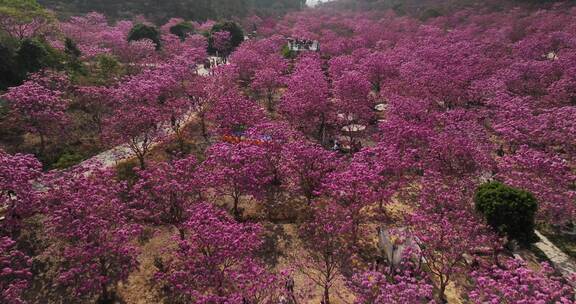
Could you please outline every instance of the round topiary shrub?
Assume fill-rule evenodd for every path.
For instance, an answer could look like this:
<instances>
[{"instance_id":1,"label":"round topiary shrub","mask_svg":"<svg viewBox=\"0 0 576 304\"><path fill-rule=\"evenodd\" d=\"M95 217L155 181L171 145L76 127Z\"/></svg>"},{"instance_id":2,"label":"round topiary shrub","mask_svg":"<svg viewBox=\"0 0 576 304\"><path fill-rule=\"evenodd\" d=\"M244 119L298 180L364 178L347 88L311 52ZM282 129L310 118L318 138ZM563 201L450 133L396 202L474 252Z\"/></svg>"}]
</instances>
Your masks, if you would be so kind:
<instances>
[{"instance_id":1,"label":"round topiary shrub","mask_svg":"<svg viewBox=\"0 0 576 304\"><path fill-rule=\"evenodd\" d=\"M535 215L538 207L535 197L529 192L511 187L499 182L490 182L480 186L477 190L474 198L476 210L484 215L489 225L491 226L501 234L508 236L509 239L515 239L521 244L525 245L535 242L537 238L534 232L535 222Z\"/></svg>"}]
</instances>

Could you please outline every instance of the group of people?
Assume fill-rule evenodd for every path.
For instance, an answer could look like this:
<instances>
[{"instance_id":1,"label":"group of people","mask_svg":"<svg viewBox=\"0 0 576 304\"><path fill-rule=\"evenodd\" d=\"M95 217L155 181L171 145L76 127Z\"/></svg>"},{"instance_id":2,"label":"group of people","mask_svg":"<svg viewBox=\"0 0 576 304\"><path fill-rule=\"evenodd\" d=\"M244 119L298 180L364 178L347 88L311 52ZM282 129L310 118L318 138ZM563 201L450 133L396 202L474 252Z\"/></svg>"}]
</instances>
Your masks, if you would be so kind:
<instances>
[{"instance_id":1,"label":"group of people","mask_svg":"<svg viewBox=\"0 0 576 304\"><path fill-rule=\"evenodd\" d=\"M354 140L344 143L343 143L339 140L336 138L331 140L330 141L330 145L332 150L346 153L348 152L353 153L360 151L362 148L362 143L358 140Z\"/></svg>"}]
</instances>

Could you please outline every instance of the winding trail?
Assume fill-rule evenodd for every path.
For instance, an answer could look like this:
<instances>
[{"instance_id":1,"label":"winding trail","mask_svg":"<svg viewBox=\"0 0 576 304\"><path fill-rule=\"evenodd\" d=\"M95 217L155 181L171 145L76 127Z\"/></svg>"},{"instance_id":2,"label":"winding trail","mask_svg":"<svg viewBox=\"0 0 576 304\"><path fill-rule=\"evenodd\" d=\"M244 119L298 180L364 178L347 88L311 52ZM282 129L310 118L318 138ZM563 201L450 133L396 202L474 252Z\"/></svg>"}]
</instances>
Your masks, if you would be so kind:
<instances>
[{"instance_id":1,"label":"winding trail","mask_svg":"<svg viewBox=\"0 0 576 304\"><path fill-rule=\"evenodd\" d=\"M101 153L76 165L75 168L84 168L88 169L93 168L108 168L116 166L118 163L129 160L136 157L128 144L122 144ZM171 128L169 123L165 123L162 129L163 134L162 139L154 142L150 146L151 149L164 142L164 140L174 135L174 130ZM186 119L181 122L181 128L183 128L193 121L197 116L193 113L189 113L185 115ZM141 145L140 141L137 145Z\"/></svg>"},{"instance_id":2,"label":"winding trail","mask_svg":"<svg viewBox=\"0 0 576 304\"><path fill-rule=\"evenodd\" d=\"M108 168L116 166L119 163L134 158L135 156L130 148L128 144L122 144L102 152L93 157L82 162L75 166L77 168ZM207 77L211 75L211 70L206 68L202 65L197 65L197 74L201 76ZM164 138L170 137L174 132L170 127L170 123L167 123L163 126ZM185 120L181 122L183 128L184 127L195 119L196 115L192 113L188 113ZM152 143L151 148L155 147L163 141L159 141ZM214 57L209 58L212 62Z\"/></svg>"},{"instance_id":3,"label":"winding trail","mask_svg":"<svg viewBox=\"0 0 576 304\"><path fill-rule=\"evenodd\" d=\"M540 239L540 241L534 244L534 245L544 253L552 263L555 269L559 271L562 275L572 286L576 288L576 282L572 281L570 277L576 273L576 265L570 257L557 247L547 238L538 231L536 229L535 233Z\"/></svg>"}]
</instances>

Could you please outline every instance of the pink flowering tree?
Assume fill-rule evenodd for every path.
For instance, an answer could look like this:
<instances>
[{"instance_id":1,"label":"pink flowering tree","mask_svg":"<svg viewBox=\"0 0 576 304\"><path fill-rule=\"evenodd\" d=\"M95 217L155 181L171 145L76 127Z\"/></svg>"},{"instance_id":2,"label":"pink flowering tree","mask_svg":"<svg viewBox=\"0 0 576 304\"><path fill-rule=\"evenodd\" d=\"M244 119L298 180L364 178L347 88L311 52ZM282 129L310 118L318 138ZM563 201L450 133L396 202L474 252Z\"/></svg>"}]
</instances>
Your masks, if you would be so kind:
<instances>
[{"instance_id":1,"label":"pink flowering tree","mask_svg":"<svg viewBox=\"0 0 576 304\"><path fill-rule=\"evenodd\" d=\"M239 79L246 82L250 81L253 77L255 72L262 64L263 60L259 54L255 50L248 48L243 44L231 54L229 60L232 65L238 70Z\"/></svg>"},{"instance_id":2,"label":"pink flowering tree","mask_svg":"<svg viewBox=\"0 0 576 304\"><path fill-rule=\"evenodd\" d=\"M258 224L238 223L224 211L209 203L199 203L194 205L188 210L190 218L184 225L187 232L185 239L179 241L172 258L162 264L154 277L158 282L165 285L168 291L168 296L177 303L215 303L224 301L235 304L250 303L268 303L277 296L275 279L273 275L266 271L255 255L261 244L261 228Z\"/></svg>"},{"instance_id":3,"label":"pink flowering tree","mask_svg":"<svg viewBox=\"0 0 576 304\"><path fill-rule=\"evenodd\" d=\"M187 100L188 104L194 115L198 118L201 130L202 135L204 139L208 139L207 120L207 114L212 104L211 99L208 98L209 95L205 88L206 88L208 80L203 77L196 77L192 81L183 83L184 88L183 89L184 96Z\"/></svg>"},{"instance_id":4,"label":"pink flowering tree","mask_svg":"<svg viewBox=\"0 0 576 304\"><path fill-rule=\"evenodd\" d=\"M313 209L312 219L302 225L299 230L299 234L304 243L305 251L303 251L296 256L294 261L299 271L311 280L316 286L322 290L322 297L323 303L330 304L330 292L335 282L341 275L341 271L352 258L351 241L352 224L347 210L335 203L331 202L324 204L320 202Z\"/></svg>"},{"instance_id":5,"label":"pink flowering tree","mask_svg":"<svg viewBox=\"0 0 576 304\"><path fill-rule=\"evenodd\" d=\"M334 94L337 99L338 110L347 120L343 123L352 124L368 124L374 115L373 107L374 103L369 94L371 91L371 85L365 75L359 72L351 71L343 74L335 80L334 85L335 90Z\"/></svg>"},{"instance_id":6,"label":"pink flowering tree","mask_svg":"<svg viewBox=\"0 0 576 304\"><path fill-rule=\"evenodd\" d=\"M134 105L129 107L124 107L116 111L111 117L106 120L106 124L104 130L104 138L110 143L117 145L126 144L129 150L138 160L141 169L145 169L146 165L146 159L153 146L165 137L165 131L160 124L164 122L163 117L158 113L157 109L143 105L143 106Z\"/></svg>"},{"instance_id":7,"label":"pink flowering tree","mask_svg":"<svg viewBox=\"0 0 576 304\"><path fill-rule=\"evenodd\" d=\"M195 71L191 69L188 59L178 57L163 64L147 69L141 73L128 78L113 89L113 96L118 105L115 112L107 120L105 124L104 137L110 143L117 145L126 144L130 150L138 159L141 167L145 167L145 159L153 145L159 142L172 130L177 135L181 135L180 131L191 111L186 104L181 104L185 94L182 86L182 82L192 76ZM194 61L194 56L190 60Z\"/></svg>"},{"instance_id":8,"label":"pink flowering tree","mask_svg":"<svg viewBox=\"0 0 576 304\"><path fill-rule=\"evenodd\" d=\"M104 128L104 122L106 117L111 114L113 106L109 99L111 92L110 88L104 87L86 86L84 87L77 87L75 91L76 103L77 107L89 115L91 124L97 132L100 137Z\"/></svg>"},{"instance_id":9,"label":"pink flowering tree","mask_svg":"<svg viewBox=\"0 0 576 304\"><path fill-rule=\"evenodd\" d=\"M360 61L361 68L360 71L365 72L373 88L376 92L380 92L383 82L388 79L397 77L399 72L398 71L398 65L396 61L392 52L374 52L362 59Z\"/></svg>"},{"instance_id":10,"label":"pink flowering tree","mask_svg":"<svg viewBox=\"0 0 576 304\"><path fill-rule=\"evenodd\" d=\"M12 235L12 237L17 237L17 233L22 220L38 211L39 207L37 194L33 186L33 182L40 177L42 171L42 167L38 160L32 156L19 154L11 155L0 149L0 207L5 218L0 224L3 231Z\"/></svg>"},{"instance_id":11,"label":"pink flowering tree","mask_svg":"<svg viewBox=\"0 0 576 304\"><path fill-rule=\"evenodd\" d=\"M446 297L445 292L449 282L464 267L464 254L471 254L477 250L495 243L495 239L488 229L472 211L471 203L462 196L463 191L456 185L445 186L437 179L429 180L422 194L421 200L417 210L409 217L408 222L414 235L418 240L421 255L426 261L431 277L437 282L438 300L445 301Z\"/></svg>"},{"instance_id":12,"label":"pink flowering tree","mask_svg":"<svg viewBox=\"0 0 576 304\"><path fill-rule=\"evenodd\" d=\"M262 108L258 106L255 102L243 96L234 89L216 99L214 103L207 114L208 118L212 121L218 135L229 135L234 133L243 132L249 128L263 121L265 116Z\"/></svg>"},{"instance_id":13,"label":"pink flowering tree","mask_svg":"<svg viewBox=\"0 0 576 304\"><path fill-rule=\"evenodd\" d=\"M344 169L335 171L330 173L323 179L323 183L321 187L321 194L327 195L336 203L347 210L351 225L350 229L351 240L354 245L357 245L363 234L362 226L367 223L367 219L366 214L361 211L372 203L376 202L376 196L368 181L365 170L370 166L359 165L355 163Z\"/></svg>"},{"instance_id":14,"label":"pink flowering tree","mask_svg":"<svg viewBox=\"0 0 576 304\"><path fill-rule=\"evenodd\" d=\"M293 142L301 138L301 135L292 129L287 123L280 121L272 121L258 124L247 130L244 140L257 145L262 148L266 155L264 165L269 176L266 180L266 184L261 186L264 191L266 211L270 214L283 200L285 193L286 180L287 175L283 167L285 161L284 157L283 150Z\"/></svg>"},{"instance_id":15,"label":"pink flowering tree","mask_svg":"<svg viewBox=\"0 0 576 304\"><path fill-rule=\"evenodd\" d=\"M0 299L2 303L13 304L24 304L23 296L25 291L29 286L29 282L32 278L31 268L32 264L32 260L25 254L17 249L16 242L8 237L0 237Z\"/></svg>"},{"instance_id":16,"label":"pink flowering tree","mask_svg":"<svg viewBox=\"0 0 576 304\"><path fill-rule=\"evenodd\" d=\"M145 170L139 172L139 178L135 185L131 188L131 207L138 210L138 217L144 221L159 225L171 225L178 229L181 239L185 238L185 230L183 225L188 219L187 209L195 202L199 200L201 187L200 180L195 178L195 172L197 165L196 157L190 156L189 157L168 163L161 163Z\"/></svg>"},{"instance_id":17,"label":"pink flowering tree","mask_svg":"<svg viewBox=\"0 0 576 304\"><path fill-rule=\"evenodd\" d=\"M531 149L524 145L513 155L506 156L500 160L498 177L504 178L505 182L511 185L531 192L536 196L539 204L538 217L541 220L546 220L554 224L562 224L574 220L576 213L576 206L574 203L576 193L573 188L576 181L576 177L573 172L569 167L568 162L560 157L555 155Z\"/></svg>"},{"instance_id":18,"label":"pink flowering tree","mask_svg":"<svg viewBox=\"0 0 576 304\"><path fill-rule=\"evenodd\" d=\"M357 297L355 303L361 304L366 303L382 304L389 303L395 304L410 303L422 303L429 302L433 297L433 287L427 274L411 261L405 260L399 268L395 269L388 268L382 271L368 271L354 275L351 279L347 281L348 285Z\"/></svg>"},{"instance_id":19,"label":"pink flowering tree","mask_svg":"<svg viewBox=\"0 0 576 304\"><path fill-rule=\"evenodd\" d=\"M332 172L337 170L339 166L339 161L336 153L331 152L316 144L303 141L297 141L286 145L282 151L282 169L288 180L287 188L292 193L303 196L309 204L320 194L322 184L326 177Z\"/></svg>"},{"instance_id":20,"label":"pink flowering tree","mask_svg":"<svg viewBox=\"0 0 576 304\"><path fill-rule=\"evenodd\" d=\"M223 142L212 145L206 152L206 160L201 164L199 176L211 187L213 187L219 195L231 198L233 206L233 213L238 219L240 216L239 204L243 196L250 195L257 199L263 198L264 188L271 176L267 166L267 154L265 149L261 146L250 142L230 143Z\"/></svg>"},{"instance_id":21,"label":"pink flowering tree","mask_svg":"<svg viewBox=\"0 0 576 304\"><path fill-rule=\"evenodd\" d=\"M219 53L223 58L227 58L229 55L232 49L231 36L230 32L226 31L218 31L220 32L216 32L212 33L213 46Z\"/></svg>"},{"instance_id":22,"label":"pink flowering tree","mask_svg":"<svg viewBox=\"0 0 576 304\"><path fill-rule=\"evenodd\" d=\"M332 79L337 79L346 72L354 70L356 66L356 58L351 55L343 55L339 56L333 57L328 61L329 66L328 71Z\"/></svg>"},{"instance_id":23,"label":"pink flowering tree","mask_svg":"<svg viewBox=\"0 0 576 304\"><path fill-rule=\"evenodd\" d=\"M553 303L573 303L574 299L574 289L560 277L556 276L554 269L546 263L539 264L540 270L534 270L527 266L525 261L514 259L509 259L500 267L493 265L483 265L471 274L474 283L468 295L472 303L515 303L530 302Z\"/></svg>"},{"instance_id":24,"label":"pink flowering tree","mask_svg":"<svg viewBox=\"0 0 576 304\"><path fill-rule=\"evenodd\" d=\"M275 96L279 87L281 86L283 82L282 75L283 71L272 68L264 68L264 69L256 71L253 81L251 85L252 89L265 98L268 112L273 112L275 108Z\"/></svg>"},{"instance_id":25,"label":"pink flowering tree","mask_svg":"<svg viewBox=\"0 0 576 304\"><path fill-rule=\"evenodd\" d=\"M284 71L286 68L286 62L280 55L280 51L283 44L284 40L281 36L271 36L273 37L262 39L252 39L243 43L234 51L230 57L230 62L237 70L239 75L239 79L245 83L249 83L254 77L256 71L268 68L276 69L278 71Z\"/></svg>"},{"instance_id":26,"label":"pink flowering tree","mask_svg":"<svg viewBox=\"0 0 576 304\"><path fill-rule=\"evenodd\" d=\"M329 98L328 84L321 67L321 62L319 58L315 57L302 57L298 62L292 75L287 80L287 89L280 103L279 107L280 111L293 126L304 133L317 139L324 145L327 141L327 130L332 118L334 114Z\"/></svg>"},{"instance_id":27,"label":"pink flowering tree","mask_svg":"<svg viewBox=\"0 0 576 304\"><path fill-rule=\"evenodd\" d=\"M322 182L321 193L328 196L333 200L348 210L353 224L352 229L352 239L355 244L365 236L365 225L371 221L363 209L377 204L383 220L388 220L384 206L390 204L394 195L402 196L405 192L403 188L412 181L410 171L412 170L407 159L403 159L395 149L382 143L375 147L365 149L355 154L349 163L341 162L339 170L332 171Z\"/></svg>"},{"instance_id":28,"label":"pink flowering tree","mask_svg":"<svg viewBox=\"0 0 576 304\"><path fill-rule=\"evenodd\" d=\"M81 52L84 59L89 59L101 54L111 53L111 48L105 41L104 36L108 36L108 42L120 40L118 36L122 36L120 32L114 32L116 39L110 40L112 31L105 16L99 13L92 12L82 16L75 16L66 22L60 22L59 27L64 35L74 41Z\"/></svg>"},{"instance_id":29,"label":"pink flowering tree","mask_svg":"<svg viewBox=\"0 0 576 304\"><path fill-rule=\"evenodd\" d=\"M140 231L140 226L132 222L133 212L121 198L121 193L125 191L124 185L116 181L113 172L96 171L89 175L84 172L75 172L67 173L51 182L50 189L46 194L47 212L46 226L50 236L56 240L49 251L57 266L56 284L72 297L78 299L108 301L114 298L116 284L127 279L129 274L138 267L137 257L138 252L132 241Z\"/></svg>"},{"instance_id":30,"label":"pink flowering tree","mask_svg":"<svg viewBox=\"0 0 576 304\"><path fill-rule=\"evenodd\" d=\"M45 85L44 80L40 77L25 82L20 86L11 88L2 96L8 101L14 115L26 126L27 130L39 136L40 142L39 155L43 155L45 151L46 145L47 137L62 129L67 120L66 110L68 106L67 102L64 98L64 93L61 88L52 88ZM62 85L66 85L66 80L62 79Z\"/></svg>"},{"instance_id":31,"label":"pink flowering tree","mask_svg":"<svg viewBox=\"0 0 576 304\"><path fill-rule=\"evenodd\" d=\"M115 53L121 62L128 63L128 72L133 73L139 69L134 69L130 64L135 63L145 62L147 60L151 61L156 51L156 44L152 40L148 39L140 39L142 40L132 41L128 42L124 47L115 49Z\"/></svg>"}]
</instances>

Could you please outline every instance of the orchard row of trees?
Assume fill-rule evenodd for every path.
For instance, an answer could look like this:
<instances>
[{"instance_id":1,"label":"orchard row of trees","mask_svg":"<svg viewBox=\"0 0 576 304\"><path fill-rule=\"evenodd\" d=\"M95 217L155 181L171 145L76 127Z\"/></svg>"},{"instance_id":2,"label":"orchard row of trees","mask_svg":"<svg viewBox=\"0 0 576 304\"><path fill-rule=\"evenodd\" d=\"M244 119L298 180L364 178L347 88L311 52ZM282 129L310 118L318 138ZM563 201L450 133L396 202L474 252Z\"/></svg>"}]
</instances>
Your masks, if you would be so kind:
<instances>
[{"instance_id":1,"label":"orchard row of trees","mask_svg":"<svg viewBox=\"0 0 576 304\"><path fill-rule=\"evenodd\" d=\"M33 156L0 152L0 201L4 207L0 244L0 301L15 303L65 299L69 301L111 303L121 294L118 287L140 269L141 248L147 232L170 228L172 237L157 256L150 279L161 300L170 303L304 303L321 300L328 304L344 292L353 295L357 303L422 303L446 301L448 286L465 303L574 303L573 288L546 263L532 265L514 256L510 244L514 239L526 248L534 241L533 224L562 227L575 221L574 135L576 83L575 8L560 7L535 12L520 9L484 14L472 9L424 21L387 12L358 12L323 9L290 14L276 22L254 18L259 37L243 42L229 54L229 64L213 68L207 77L200 75L196 65L204 59L211 37L215 47L232 45L232 32L210 36L178 35L189 28L176 19L161 27L157 43L142 29L148 39L128 41L135 24L125 20L110 26L100 14L89 14L61 24L61 31L78 47L80 61L89 68L99 54L118 55L123 74L102 74L98 82L44 70L3 94L17 122L41 139L69 124L72 104L88 114L82 119L110 144L127 144L140 164L129 177L87 165L65 171L42 172L41 165ZM270 222L289 222L295 229L298 253L286 256L285 269L268 262L262 254ZM287 36L321 41L321 52L296 54L292 60L281 55ZM387 260L374 243L376 226L391 236L395 246L405 248L400 257ZM149 158L156 143L174 139L182 148L165 162ZM195 156L182 147L190 138L203 149ZM186 125L196 125L200 134L193 138ZM134 47L144 51L119 57Z\"/></svg>"}]
</instances>

